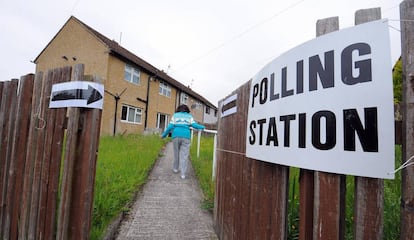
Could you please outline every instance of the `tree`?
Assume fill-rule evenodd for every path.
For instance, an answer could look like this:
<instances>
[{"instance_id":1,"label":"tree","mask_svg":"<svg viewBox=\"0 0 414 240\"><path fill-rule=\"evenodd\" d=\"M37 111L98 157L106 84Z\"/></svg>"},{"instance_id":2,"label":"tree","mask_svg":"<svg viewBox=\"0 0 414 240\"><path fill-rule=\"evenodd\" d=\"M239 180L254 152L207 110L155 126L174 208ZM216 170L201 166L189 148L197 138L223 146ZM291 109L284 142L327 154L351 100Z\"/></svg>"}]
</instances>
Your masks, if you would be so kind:
<instances>
[{"instance_id":1,"label":"tree","mask_svg":"<svg viewBox=\"0 0 414 240\"><path fill-rule=\"evenodd\" d=\"M402 63L401 56L394 66L393 71L393 84L394 102L396 104L400 104L402 101Z\"/></svg>"}]
</instances>

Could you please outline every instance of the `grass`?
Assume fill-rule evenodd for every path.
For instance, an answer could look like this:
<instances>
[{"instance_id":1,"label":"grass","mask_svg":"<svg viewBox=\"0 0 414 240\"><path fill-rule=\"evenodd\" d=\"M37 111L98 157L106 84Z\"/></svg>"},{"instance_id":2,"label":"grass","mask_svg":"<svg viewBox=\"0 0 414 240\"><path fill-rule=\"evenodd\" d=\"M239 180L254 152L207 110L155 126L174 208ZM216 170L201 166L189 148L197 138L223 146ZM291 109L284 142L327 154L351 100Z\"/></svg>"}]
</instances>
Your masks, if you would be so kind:
<instances>
[{"instance_id":1,"label":"grass","mask_svg":"<svg viewBox=\"0 0 414 240\"><path fill-rule=\"evenodd\" d=\"M129 135L131 136L103 137L100 140L96 176L91 235L91 239L101 239L111 221L123 211L128 211L126 207L133 199L137 191L140 187L146 181L148 174L159 155L160 151L166 142L162 140L156 135L149 136L135 135Z\"/></svg>"},{"instance_id":2,"label":"grass","mask_svg":"<svg viewBox=\"0 0 414 240\"><path fill-rule=\"evenodd\" d=\"M196 177L197 177L201 188L204 195L204 200L202 204L203 209L212 210L214 206L214 200L215 182L212 181L212 172L213 152L213 148L214 138L212 135L208 135L201 138L200 147L200 155L198 159L197 154L197 140L195 139L193 140L193 144L191 147L190 153L192 165L194 169Z\"/></svg>"}]
</instances>

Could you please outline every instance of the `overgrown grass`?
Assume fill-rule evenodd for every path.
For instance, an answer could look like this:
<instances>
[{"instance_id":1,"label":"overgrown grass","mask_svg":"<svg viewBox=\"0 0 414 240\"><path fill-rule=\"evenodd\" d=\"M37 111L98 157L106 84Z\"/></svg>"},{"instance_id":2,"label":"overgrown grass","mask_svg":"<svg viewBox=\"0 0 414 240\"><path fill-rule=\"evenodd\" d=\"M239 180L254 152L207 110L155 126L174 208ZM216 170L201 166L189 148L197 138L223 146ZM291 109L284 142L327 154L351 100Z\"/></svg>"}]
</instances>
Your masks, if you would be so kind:
<instances>
[{"instance_id":1,"label":"overgrown grass","mask_svg":"<svg viewBox=\"0 0 414 240\"><path fill-rule=\"evenodd\" d=\"M129 136L105 137L100 138L98 159L97 162L96 181L94 195L93 215L92 220L91 239L101 239L110 222L123 211L126 211L125 207L132 201L136 192L145 181L147 176L166 141L160 140L158 135L143 136L141 135L131 135Z\"/></svg>"},{"instance_id":2,"label":"overgrown grass","mask_svg":"<svg viewBox=\"0 0 414 240\"><path fill-rule=\"evenodd\" d=\"M193 166L200 183L201 188L205 196L205 208L212 210L214 203L214 184L211 180L213 152L213 137L207 136L203 136L201 140L200 149L200 157L197 158L196 140L191 149L191 157ZM384 180L384 239L391 239L389 240L399 239L400 233L400 207L401 185L401 173L397 172L394 180ZM299 169L290 167L290 180L288 204L289 204L288 219L288 239L298 239L299 227ZM347 176L346 185L346 234L345 239L353 239L353 222L354 180L354 176ZM401 166L401 146L396 146L395 157L395 166Z\"/></svg>"},{"instance_id":3,"label":"overgrown grass","mask_svg":"<svg viewBox=\"0 0 414 240\"><path fill-rule=\"evenodd\" d=\"M202 204L203 209L212 210L214 206L214 200L215 182L212 181L212 173L213 151L213 146L214 138L212 135L208 135L201 138L200 151L200 155L197 159L197 142L195 138L192 144L190 152L192 165L194 169L196 175L199 181L200 186L204 195L204 200Z\"/></svg>"}]
</instances>

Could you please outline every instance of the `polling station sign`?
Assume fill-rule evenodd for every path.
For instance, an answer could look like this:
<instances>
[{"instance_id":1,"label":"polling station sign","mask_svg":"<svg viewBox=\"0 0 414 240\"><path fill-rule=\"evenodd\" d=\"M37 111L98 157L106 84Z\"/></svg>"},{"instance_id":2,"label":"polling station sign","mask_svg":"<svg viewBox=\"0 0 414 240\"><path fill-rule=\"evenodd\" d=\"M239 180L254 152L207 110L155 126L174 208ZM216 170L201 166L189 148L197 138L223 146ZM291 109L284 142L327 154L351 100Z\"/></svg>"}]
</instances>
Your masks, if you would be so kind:
<instances>
[{"instance_id":1,"label":"polling station sign","mask_svg":"<svg viewBox=\"0 0 414 240\"><path fill-rule=\"evenodd\" d=\"M390 179L394 178L394 133L393 90L388 25L386 20L380 20L330 33L307 42L285 53L268 64L252 79L249 101L246 146L246 156L254 159L307 169L343 174Z\"/></svg>"}]
</instances>

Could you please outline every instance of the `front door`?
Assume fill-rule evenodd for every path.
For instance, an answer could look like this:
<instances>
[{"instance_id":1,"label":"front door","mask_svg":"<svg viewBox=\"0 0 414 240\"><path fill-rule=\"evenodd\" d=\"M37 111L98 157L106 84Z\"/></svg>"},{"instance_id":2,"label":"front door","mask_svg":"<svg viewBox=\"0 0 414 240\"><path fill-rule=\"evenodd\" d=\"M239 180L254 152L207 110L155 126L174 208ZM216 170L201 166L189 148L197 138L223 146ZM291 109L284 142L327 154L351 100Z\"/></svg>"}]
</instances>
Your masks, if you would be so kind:
<instances>
[{"instance_id":1,"label":"front door","mask_svg":"<svg viewBox=\"0 0 414 240\"><path fill-rule=\"evenodd\" d=\"M160 113L158 113L157 116L157 128L161 129L161 131L164 131L166 128L168 124L168 115Z\"/></svg>"}]
</instances>

